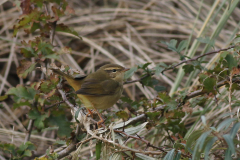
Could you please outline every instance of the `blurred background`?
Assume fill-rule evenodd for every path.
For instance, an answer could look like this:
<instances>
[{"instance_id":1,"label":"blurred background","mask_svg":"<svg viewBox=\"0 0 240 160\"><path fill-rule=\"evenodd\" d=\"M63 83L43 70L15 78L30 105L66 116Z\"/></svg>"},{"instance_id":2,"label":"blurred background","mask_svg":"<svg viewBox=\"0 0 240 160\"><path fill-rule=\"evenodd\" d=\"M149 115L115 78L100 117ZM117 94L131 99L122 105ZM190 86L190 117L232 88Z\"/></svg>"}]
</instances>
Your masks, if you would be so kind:
<instances>
[{"instance_id":1,"label":"blurred background","mask_svg":"<svg viewBox=\"0 0 240 160\"><path fill-rule=\"evenodd\" d=\"M180 55L167 47L169 46L159 41L164 41L169 43L172 38L179 42L183 40L189 40L189 46L186 52L180 53L190 57L229 46L239 29L240 10L238 6L231 8L233 1L219 0L209 0L205 1L195 0L80 0L70 0L68 11L72 14L63 17L58 22L74 28L83 39L81 40L69 34L58 32L56 33L54 43L56 47L68 46L72 49L71 54L61 54L60 64L68 65L72 68L80 70L84 74L91 73L101 66L107 63L116 63L131 68L148 62L152 63L148 66L151 69L162 63L168 65L180 62ZM23 58L20 53L18 44L23 40L31 40L35 35L27 34L23 32L19 32L16 37L13 37L13 26L22 13L19 7L20 2L12 0L2 0L0 3L0 96L4 95L9 88L14 87L18 84L28 84L29 81L36 81L42 78L35 71L25 79L19 78L16 73L16 69L19 65L19 61ZM0 111L0 141L10 143L14 140L15 144L24 142L25 134L22 132L27 124L24 118L29 109L23 107L13 110L13 102L9 101L3 102ZM189 78L189 74L183 74L177 68L155 76L159 84L164 87L166 92L173 94L177 89L190 88L194 84L195 76ZM153 88L148 87L144 87L139 83L125 84L124 95L129 97L133 100L138 100L145 97L151 100L158 94ZM47 147L55 141L56 134L51 132L52 136L46 131L39 135L31 135L31 142L41 143L38 148L38 155L45 153ZM206 43L201 43L195 39L200 38L206 41L209 36L209 41L214 42L214 47L206 47ZM132 80L140 78L142 71L138 70L132 77ZM206 60L211 61L213 56L209 56Z\"/></svg>"}]
</instances>

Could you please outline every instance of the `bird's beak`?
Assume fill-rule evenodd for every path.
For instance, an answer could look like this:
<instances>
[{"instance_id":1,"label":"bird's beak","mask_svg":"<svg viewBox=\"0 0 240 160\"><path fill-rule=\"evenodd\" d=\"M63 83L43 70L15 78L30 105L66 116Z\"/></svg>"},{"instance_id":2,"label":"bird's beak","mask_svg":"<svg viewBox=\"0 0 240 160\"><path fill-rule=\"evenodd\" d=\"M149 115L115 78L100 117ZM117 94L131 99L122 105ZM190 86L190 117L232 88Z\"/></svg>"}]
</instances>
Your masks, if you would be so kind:
<instances>
[{"instance_id":1,"label":"bird's beak","mask_svg":"<svg viewBox=\"0 0 240 160\"><path fill-rule=\"evenodd\" d=\"M126 68L122 71L125 72L127 71L130 70L130 68Z\"/></svg>"}]
</instances>

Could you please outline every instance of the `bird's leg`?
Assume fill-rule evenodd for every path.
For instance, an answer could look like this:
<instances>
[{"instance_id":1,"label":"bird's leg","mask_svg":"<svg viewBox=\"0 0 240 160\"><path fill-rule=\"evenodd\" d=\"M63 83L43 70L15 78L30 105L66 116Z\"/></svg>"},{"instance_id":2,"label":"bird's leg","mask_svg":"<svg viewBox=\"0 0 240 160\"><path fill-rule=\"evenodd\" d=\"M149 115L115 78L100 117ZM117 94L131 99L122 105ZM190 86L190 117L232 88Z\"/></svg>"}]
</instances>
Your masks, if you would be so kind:
<instances>
[{"instance_id":1,"label":"bird's leg","mask_svg":"<svg viewBox=\"0 0 240 160\"><path fill-rule=\"evenodd\" d=\"M90 116L89 115L93 118L93 114L91 110L87 108L88 112L86 116Z\"/></svg>"},{"instance_id":2,"label":"bird's leg","mask_svg":"<svg viewBox=\"0 0 240 160\"><path fill-rule=\"evenodd\" d=\"M98 115L100 119L101 120L97 122L98 128L104 127L105 129L104 121L101 115L95 107L94 108Z\"/></svg>"}]
</instances>

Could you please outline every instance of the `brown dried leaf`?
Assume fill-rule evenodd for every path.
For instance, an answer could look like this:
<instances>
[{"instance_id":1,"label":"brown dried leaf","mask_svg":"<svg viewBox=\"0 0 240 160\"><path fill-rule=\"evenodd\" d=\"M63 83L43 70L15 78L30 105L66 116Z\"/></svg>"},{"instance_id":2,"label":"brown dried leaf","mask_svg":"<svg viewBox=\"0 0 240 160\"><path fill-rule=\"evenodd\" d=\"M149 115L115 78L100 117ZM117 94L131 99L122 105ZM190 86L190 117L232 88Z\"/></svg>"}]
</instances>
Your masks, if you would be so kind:
<instances>
[{"instance_id":1,"label":"brown dried leaf","mask_svg":"<svg viewBox=\"0 0 240 160\"><path fill-rule=\"evenodd\" d=\"M68 6L66 6L66 11L65 9L66 14L75 14L75 13L74 9Z\"/></svg>"},{"instance_id":2,"label":"brown dried leaf","mask_svg":"<svg viewBox=\"0 0 240 160\"><path fill-rule=\"evenodd\" d=\"M17 69L17 73L20 78L26 78L29 72L33 71L35 68L36 63L32 63L32 62L26 60L22 60L21 63L21 64Z\"/></svg>"},{"instance_id":3,"label":"brown dried leaf","mask_svg":"<svg viewBox=\"0 0 240 160\"><path fill-rule=\"evenodd\" d=\"M31 0L21 0L20 8L21 6L23 13L23 14L27 14L31 13L32 9L31 4Z\"/></svg>"},{"instance_id":4,"label":"brown dried leaf","mask_svg":"<svg viewBox=\"0 0 240 160\"><path fill-rule=\"evenodd\" d=\"M50 97L55 94L56 89L51 90L48 94L47 94L44 96L46 99Z\"/></svg>"},{"instance_id":5,"label":"brown dried leaf","mask_svg":"<svg viewBox=\"0 0 240 160\"><path fill-rule=\"evenodd\" d=\"M190 107L190 103L189 102L185 103L185 104L182 109L183 112L186 112L191 114L193 112L193 108Z\"/></svg>"},{"instance_id":6,"label":"brown dried leaf","mask_svg":"<svg viewBox=\"0 0 240 160\"><path fill-rule=\"evenodd\" d=\"M240 68L236 67L234 67L232 71L232 74L235 75L235 74L239 74L240 70Z\"/></svg>"}]
</instances>

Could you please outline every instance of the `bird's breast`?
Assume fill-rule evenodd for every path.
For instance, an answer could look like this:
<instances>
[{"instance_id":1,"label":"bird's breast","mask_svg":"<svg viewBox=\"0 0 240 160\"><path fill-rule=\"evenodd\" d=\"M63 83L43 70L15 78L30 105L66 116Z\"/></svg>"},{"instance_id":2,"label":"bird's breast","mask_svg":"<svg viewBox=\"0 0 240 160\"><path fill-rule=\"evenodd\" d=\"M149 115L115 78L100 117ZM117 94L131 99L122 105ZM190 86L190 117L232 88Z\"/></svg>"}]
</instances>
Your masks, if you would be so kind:
<instances>
[{"instance_id":1,"label":"bird's breast","mask_svg":"<svg viewBox=\"0 0 240 160\"><path fill-rule=\"evenodd\" d=\"M93 95L87 95L77 94L77 95L86 108L91 109L106 109L111 107L118 101L122 94L123 90L122 86L117 92L111 95L103 95L99 96Z\"/></svg>"}]
</instances>

